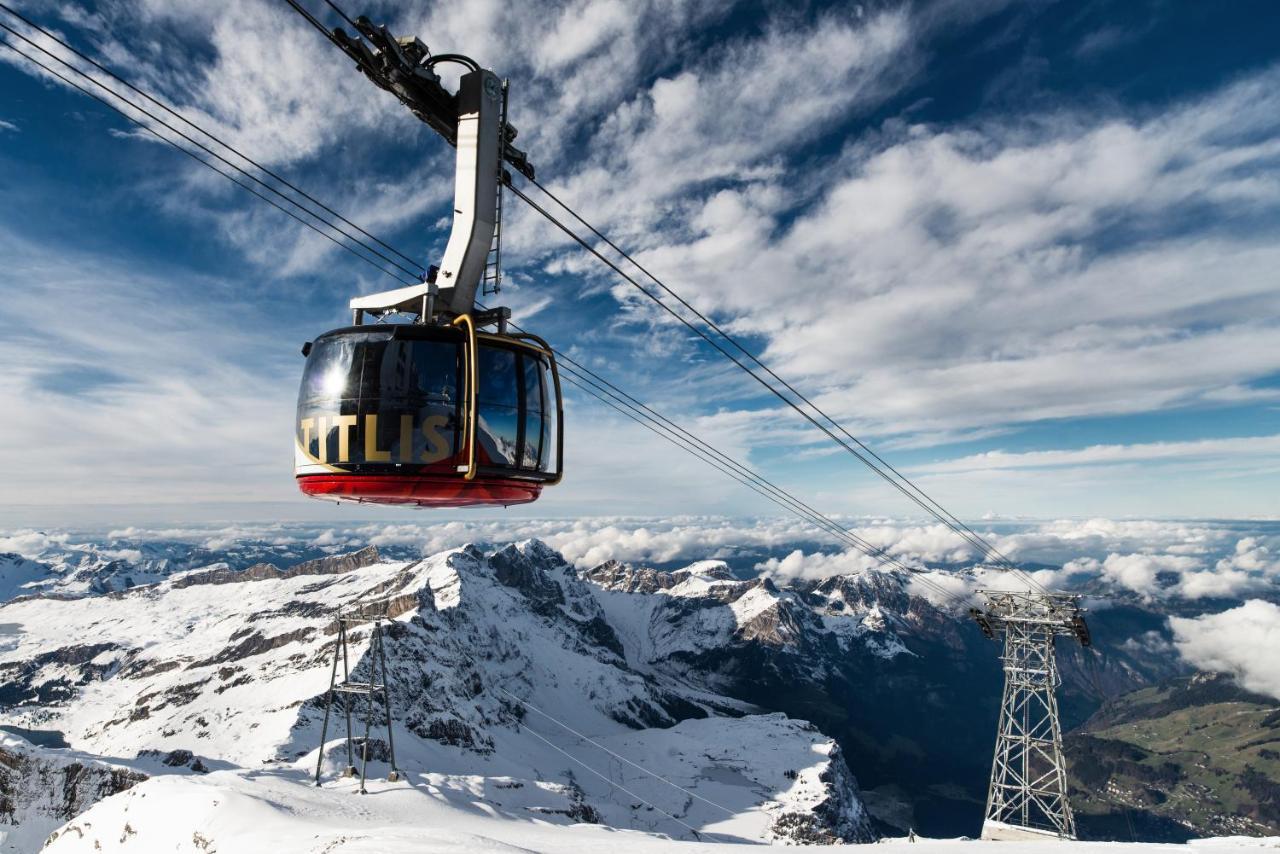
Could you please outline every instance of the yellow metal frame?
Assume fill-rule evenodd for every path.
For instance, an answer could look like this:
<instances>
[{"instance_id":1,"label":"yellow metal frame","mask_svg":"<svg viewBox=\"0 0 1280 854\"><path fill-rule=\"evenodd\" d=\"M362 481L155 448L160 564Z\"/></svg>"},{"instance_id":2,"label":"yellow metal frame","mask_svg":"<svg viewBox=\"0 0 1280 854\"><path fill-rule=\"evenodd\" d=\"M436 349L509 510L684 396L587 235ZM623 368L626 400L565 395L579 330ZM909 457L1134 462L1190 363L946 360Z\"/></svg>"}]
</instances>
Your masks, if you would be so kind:
<instances>
[{"instance_id":1,"label":"yellow metal frame","mask_svg":"<svg viewBox=\"0 0 1280 854\"><path fill-rule=\"evenodd\" d=\"M469 314L463 314L451 321L454 326L462 325L466 327L466 340L464 380L466 385L463 398L467 401L466 412L466 434L468 450L468 464L464 480L469 481L474 480L478 472L476 446L478 416L477 411L478 381L478 349L476 328L473 320Z\"/></svg>"}]
</instances>

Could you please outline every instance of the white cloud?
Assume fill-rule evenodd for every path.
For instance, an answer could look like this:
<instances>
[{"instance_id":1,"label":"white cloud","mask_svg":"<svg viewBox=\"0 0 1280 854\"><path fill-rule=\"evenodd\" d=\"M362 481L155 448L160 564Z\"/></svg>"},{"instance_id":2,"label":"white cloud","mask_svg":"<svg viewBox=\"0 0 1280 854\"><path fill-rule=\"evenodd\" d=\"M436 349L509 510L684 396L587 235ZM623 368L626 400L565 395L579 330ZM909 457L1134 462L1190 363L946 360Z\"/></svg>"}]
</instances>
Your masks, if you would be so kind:
<instances>
[{"instance_id":1,"label":"white cloud","mask_svg":"<svg viewBox=\"0 0 1280 854\"><path fill-rule=\"evenodd\" d=\"M1280 369L1280 303L1272 285L1280 254L1257 225L1280 210L1280 184L1269 167L1280 150L1280 70L1264 70L1216 92L1157 111L1052 111L1011 121L983 115L955 127L915 126L900 118L850 138L840 155L798 165L796 151L902 90L926 67L927 34L974 7L820 16L800 26L780 15L755 35L695 48L693 34L727 15L731 2L581 0L507 5L409 2L394 11L393 31L428 35L433 50L464 50L513 78L513 116L538 165L575 205L639 251L640 259L737 332L761 336L770 362L858 434L880 434L903 446L986 437L1034 421L1260 400L1273 393L1250 384ZM323 167L324 196L374 232L410 223L425 234L448 190L431 179L450 154L391 97L377 92L294 14L273 3L125 0L106 17L68 8L59 11L110 63L246 151L315 189ZM123 447L144 473L151 464L136 442L169 401L179 410L165 427L153 470L196 476L178 425L220 423L203 441L254 459L244 484L263 483L275 428L251 432L225 424L227 412L283 426L290 386L239 368L231 347L192 367L213 392L166 386L156 377L123 389L119 410L94 404L94 439L78 439L58 424L84 416L85 408L57 405L22 428L70 442L68 457L83 463L92 447ZM264 269L283 277L323 269L337 249L255 202L228 215L229 190L214 176L183 172L143 187L183 216L217 225L227 240ZM1172 460L1234 459L1242 468L1275 455L1275 437L968 456L929 469L932 476L988 473L1024 494L1038 467L1122 466ZM608 419L579 422L580 466L560 493L576 491L572 510L601 499L609 510L662 511L659 489L729 512L757 506L707 482L698 466L680 463L676 488L647 468L627 483L649 503L626 509ZM738 449L774 446L794 458L815 452L816 433L785 427L721 375L690 370L684 378L716 397L688 394L680 406L703 414L698 426ZM512 261L542 257L548 270L586 270L589 263L526 213L514 214L508 234ZM378 172L367 158L345 157L335 171L332 154L368 150L414 158L415 169ZM682 354L684 344L646 330L636 349ZM619 287L620 317L645 322L652 312ZM631 448L651 461L673 459L644 435ZM543 293L521 299L529 312L554 303ZM1096 482L1077 477L1080 493L1097 495ZM38 492L43 483L32 474L19 484ZM426 261L425 236L408 247ZM141 481L113 494L144 495ZM726 411L706 416L708 399ZM199 60L174 66L179 52ZM347 292L323 297L338 307ZM1189 592L1212 588L1203 577Z\"/></svg>"},{"instance_id":2,"label":"white cloud","mask_svg":"<svg viewBox=\"0 0 1280 854\"><path fill-rule=\"evenodd\" d=\"M1272 557L1278 537L1241 536L1231 527L1208 522L1091 519L1018 523L1015 531L1002 533L977 526L976 530L1002 553L1015 560L1049 564L1060 563L1062 567L1036 570L1030 574L1042 586L1071 590L1099 580L1105 589L1134 593L1147 600L1178 598L1189 600L1240 597L1280 588L1280 562ZM941 525L923 526L900 522L862 523L853 528L861 537L905 561L967 569L979 559L978 551ZM762 572L788 577L820 578L854 571L866 561L859 552L796 551L782 558L769 559L758 567ZM999 586L1006 583L1025 584L1019 579L1005 579L1000 573L984 572L975 586ZM937 581L939 572L929 576Z\"/></svg>"},{"instance_id":3,"label":"white cloud","mask_svg":"<svg viewBox=\"0 0 1280 854\"><path fill-rule=\"evenodd\" d=\"M0 120L0 132L8 131L17 133L20 132L20 128L15 124L11 122L3 120Z\"/></svg>"},{"instance_id":4,"label":"white cloud","mask_svg":"<svg viewBox=\"0 0 1280 854\"><path fill-rule=\"evenodd\" d=\"M1259 557L1265 558L1268 552L1266 547L1247 545L1256 538L1245 538L1236 543L1235 555L1218 560L1211 568L1203 558L1177 552L1202 550L1199 546L1188 549L1169 546L1158 552L1156 543L1149 544L1150 551L1138 553L1110 553L1103 559L1084 557L1067 562L1061 572L1050 572L1044 580L1059 583L1073 575L1101 579L1116 588L1137 593L1146 600L1175 597L1191 600L1211 598L1236 598L1274 588L1275 563L1256 563Z\"/></svg>"},{"instance_id":5,"label":"white cloud","mask_svg":"<svg viewBox=\"0 0 1280 854\"><path fill-rule=\"evenodd\" d=\"M1170 617L1169 623L1174 635L1174 645L1187 662L1204 671L1229 673L1246 689L1280 698L1280 656L1273 653L1280 648L1280 606L1263 600L1251 600L1238 607L1220 613L1192 618Z\"/></svg>"},{"instance_id":6,"label":"white cloud","mask_svg":"<svg viewBox=\"0 0 1280 854\"><path fill-rule=\"evenodd\" d=\"M1101 576L1119 587L1136 592L1149 599L1161 593L1166 586L1160 583L1160 574L1169 574L1176 577L1198 570L1203 564L1195 558L1177 555L1157 554L1109 554L1099 566Z\"/></svg>"},{"instance_id":7,"label":"white cloud","mask_svg":"<svg viewBox=\"0 0 1280 854\"><path fill-rule=\"evenodd\" d=\"M809 193L793 173L747 183L688 204L689 215L651 240L640 260L739 331L765 336L773 367L820 389L819 405L870 432L954 431L1058 418L1142 412L1220 398L1223 388L1248 393L1248 383L1280 370L1280 327L1271 321L1280 306L1272 281L1280 256L1265 232L1227 224L1263 221L1280 209L1280 187L1268 165L1280 150L1280 72L1272 69L1160 115L1050 114L1010 123L992 119L953 129L890 125L883 136L852 143L841 162L823 171L824 183ZM1198 229L1175 228L1190 207L1198 211ZM1119 229L1134 230L1130 240L1113 239Z\"/></svg>"},{"instance_id":8,"label":"white cloud","mask_svg":"<svg viewBox=\"0 0 1280 854\"><path fill-rule=\"evenodd\" d=\"M783 579L814 579L879 570L881 563L841 544L794 518L644 517L523 518L511 514L487 518L366 522L354 516L345 524L251 523L228 525L116 529L106 535L121 550L143 543L172 540L220 550L247 540L347 551L370 545L430 554L469 543L505 543L530 538L542 539L582 569L613 559L640 565L683 565L706 559L730 560L740 569ZM1280 595L1280 569L1271 556L1280 545L1274 526L1258 522L1259 533L1240 537L1241 523L1203 522L1198 523L1095 519L1073 524L1064 521L1001 523L1004 534L979 527L979 532L1008 555L1034 541L1036 550L1015 557L1053 564L1055 554L1073 555L1059 567L1031 571L1036 583L1052 589L1085 591L1101 605L1135 593L1147 602ZM946 530L901 520L843 518L840 522L910 566L931 568L910 581L912 591L942 605L970 601L978 589L1027 589L1026 577L975 564L974 555ZM76 548L70 534L20 530L0 533L0 551L14 551L34 559Z\"/></svg>"},{"instance_id":9,"label":"white cloud","mask_svg":"<svg viewBox=\"0 0 1280 854\"><path fill-rule=\"evenodd\" d=\"M1219 561L1215 567L1220 571L1241 570L1249 572L1258 572L1273 577L1280 577L1280 555L1276 555L1270 546L1260 537L1251 536L1239 539L1236 543L1233 553Z\"/></svg>"},{"instance_id":10,"label":"white cloud","mask_svg":"<svg viewBox=\"0 0 1280 854\"><path fill-rule=\"evenodd\" d=\"M1243 571L1216 569L1185 574L1179 581L1176 590L1179 595L1186 599L1192 600L1212 598L1236 598L1253 593L1259 593L1274 588L1274 584L1263 578Z\"/></svg>"},{"instance_id":11,"label":"white cloud","mask_svg":"<svg viewBox=\"0 0 1280 854\"><path fill-rule=\"evenodd\" d=\"M929 464L916 468L935 474L981 470L1023 468L1043 468L1138 461L1185 460L1228 457L1251 458L1259 457L1280 459L1280 435L1173 442L1157 442L1122 445L1095 445L1075 450L1048 450L1014 453L996 450Z\"/></svg>"},{"instance_id":12,"label":"white cloud","mask_svg":"<svg viewBox=\"0 0 1280 854\"><path fill-rule=\"evenodd\" d=\"M71 537L65 533L49 534L44 532L28 530L13 532L6 536L0 536L0 553L15 553L27 558L36 559L51 549L65 546Z\"/></svg>"},{"instance_id":13,"label":"white cloud","mask_svg":"<svg viewBox=\"0 0 1280 854\"><path fill-rule=\"evenodd\" d=\"M24 242L0 235L0 251L7 260L0 278L6 297L0 309L0 358L7 367L0 377L0 397L15 402L0 424L0 466L5 472L5 503L43 505L239 500L291 495L287 474L295 365L283 366L262 351L267 323L250 321L233 301L224 302L226 283L187 274L181 281L99 257L73 253L55 258Z\"/></svg>"},{"instance_id":14,"label":"white cloud","mask_svg":"<svg viewBox=\"0 0 1280 854\"><path fill-rule=\"evenodd\" d=\"M807 554L802 550L796 549L782 558L770 558L756 566L762 574L779 577L783 579L804 578L824 578L857 573L880 566L880 562L859 551L851 549L833 554L820 552Z\"/></svg>"},{"instance_id":15,"label":"white cloud","mask_svg":"<svg viewBox=\"0 0 1280 854\"><path fill-rule=\"evenodd\" d=\"M1132 654L1137 654L1163 656L1167 655L1173 651L1173 644L1160 632L1153 629L1142 634L1128 638L1121 644L1121 648Z\"/></svg>"}]
</instances>

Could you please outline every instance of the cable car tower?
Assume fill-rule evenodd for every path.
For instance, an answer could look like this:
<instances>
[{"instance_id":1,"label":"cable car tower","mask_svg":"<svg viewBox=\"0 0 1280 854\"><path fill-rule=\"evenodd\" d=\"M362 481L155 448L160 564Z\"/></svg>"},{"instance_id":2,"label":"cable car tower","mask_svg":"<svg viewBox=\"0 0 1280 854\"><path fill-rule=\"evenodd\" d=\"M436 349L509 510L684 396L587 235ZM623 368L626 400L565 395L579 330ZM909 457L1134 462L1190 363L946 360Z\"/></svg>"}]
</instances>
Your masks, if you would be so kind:
<instances>
[{"instance_id":1,"label":"cable car tower","mask_svg":"<svg viewBox=\"0 0 1280 854\"><path fill-rule=\"evenodd\" d=\"M563 418L560 383L553 351L540 337L508 331L509 308L477 309L477 290L497 291L501 284L500 191L510 180L504 162L531 179L535 172L525 153L511 145L518 132L506 119L507 84L466 56L432 53L418 38L398 38L362 17L353 22L357 37L336 28L330 36L374 84L391 93L456 149L453 228L439 265L431 267L420 283L351 299L352 326L325 333L302 349L308 358L299 392L295 463L296 480L302 493L319 499L428 507L505 506L536 501L543 487L559 482L563 470ZM447 91L435 69L442 62L465 66L457 92ZM394 316L411 322L388 323Z\"/></svg>"},{"instance_id":2,"label":"cable car tower","mask_svg":"<svg viewBox=\"0 0 1280 854\"><path fill-rule=\"evenodd\" d=\"M1056 660L1055 639L1059 636L1074 637L1085 648L1092 644L1077 594L983 590L978 593L986 599L986 609L971 608L970 613L989 640L1004 634L1003 666L1005 681L982 838L996 840L1076 839L1075 821L1068 798L1066 772L1056 694L1061 679Z\"/></svg>"}]
</instances>

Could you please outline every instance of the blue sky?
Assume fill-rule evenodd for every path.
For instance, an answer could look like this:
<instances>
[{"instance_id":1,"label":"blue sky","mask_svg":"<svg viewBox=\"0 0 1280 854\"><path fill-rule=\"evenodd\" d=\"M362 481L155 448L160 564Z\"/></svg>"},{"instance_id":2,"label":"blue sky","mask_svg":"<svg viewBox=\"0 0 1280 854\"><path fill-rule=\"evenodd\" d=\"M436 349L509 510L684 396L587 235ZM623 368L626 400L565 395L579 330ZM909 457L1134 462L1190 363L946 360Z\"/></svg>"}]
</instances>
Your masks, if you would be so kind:
<instances>
[{"instance_id":1,"label":"blue sky","mask_svg":"<svg viewBox=\"0 0 1280 854\"><path fill-rule=\"evenodd\" d=\"M445 52L467 53L511 80L513 120L542 179L947 505L961 515L1280 517L1280 18L1271 4L943 2L860 4L578 2L345 4ZM3 51L0 58L0 394L6 408L0 423L0 523L62 525L96 520L302 518L364 521L389 511L331 507L297 497L289 471L300 343L345 321L348 298L389 284L296 223ZM22 2L19 8L425 264L437 261L446 236L453 152L388 96L375 90L282 2L117 0L106 4ZM523 325L831 513L903 514L890 490L663 317L515 203L507 227L508 302ZM752 493L570 391L567 479L536 505L500 516L770 512Z\"/></svg>"}]
</instances>

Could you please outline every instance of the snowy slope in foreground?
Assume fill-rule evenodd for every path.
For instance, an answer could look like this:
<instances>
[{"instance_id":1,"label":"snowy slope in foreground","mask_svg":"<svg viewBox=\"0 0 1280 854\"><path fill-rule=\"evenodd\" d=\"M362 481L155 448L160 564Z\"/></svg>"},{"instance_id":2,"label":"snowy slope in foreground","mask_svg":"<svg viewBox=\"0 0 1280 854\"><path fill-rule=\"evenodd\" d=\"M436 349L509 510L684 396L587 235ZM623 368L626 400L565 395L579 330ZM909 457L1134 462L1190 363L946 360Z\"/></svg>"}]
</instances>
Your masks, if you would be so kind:
<instances>
[{"instance_id":1,"label":"snowy slope in foreground","mask_svg":"<svg viewBox=\"0 0 1280 854\"><path fill-rule=\"evenodd\" d=\"M231 852L285 854L461 854L465 852L540 852L640 854L742 851L742 846L718 843L710 833L700 842L678 842L644 833L583 824L565 827L539 822L518 822L498 816L479 797L471 806L450 805L409 784L375 783L366 797L356 794L351 783L333 783L319 790L308 786L302 774L223 771L200 777L159 777L140 784L97 805L61 829L45 850L52 854L77 854L81 852ZM990 843L959 841L888 841L874 847L837 846L835 850L858 850L888 854L1150 854L1157 852L1216 854L1280 850L1280 839L1217 839L1182 845L1103 843Z\"/></svg>"},{"instance_id":2,"label":"snowy slope in foreground","mask_svg":"<svg viewBox=\"0 0 1280 854\"><path fill-rule=\"evenodd\" d=\"M409 563L380 561L375 549L304 563L291 568L205 569L171 575L158 584L82 599L30 597L0 606L0 623L9 632L0 651L0 725L55 733L73 748L133 768L154 752L191 751L205 769L266 775L216 778L249 781L313 768L332 653L332 608L357 601L386 603L394 619L386 635L398 764L416 790L404 789L426 815L434 802L501 817L517 826L595 821L604 825L693 838L693 830L717 832L744 841L861 839L871 835L855 783L835 742L806 723L775 714L707 718L718 709L741 706L721 697L715 707L680 695L678 687L630 668L598 602L562 557L535 540L486 554L470 546ZM368 630L352 635L353 679L368 680ZM575 733L588 735L695 796L622 763ZM375 729L370 776L386 776L384 734ZM333 727L325 757L330 778L340 761ZM210 792L165 779L160 790Z\"/></svg>"}]
</instances>

